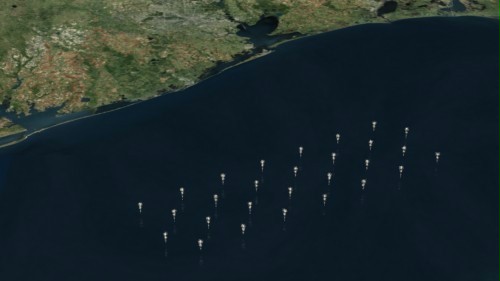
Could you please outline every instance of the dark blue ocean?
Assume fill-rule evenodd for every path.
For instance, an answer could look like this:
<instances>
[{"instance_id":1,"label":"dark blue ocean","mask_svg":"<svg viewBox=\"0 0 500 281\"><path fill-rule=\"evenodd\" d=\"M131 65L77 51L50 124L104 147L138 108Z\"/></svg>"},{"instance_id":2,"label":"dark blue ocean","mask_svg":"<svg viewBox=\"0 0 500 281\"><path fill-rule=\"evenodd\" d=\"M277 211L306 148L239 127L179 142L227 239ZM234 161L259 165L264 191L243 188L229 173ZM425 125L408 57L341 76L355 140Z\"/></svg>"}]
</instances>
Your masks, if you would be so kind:
<instances>
[{"instance_id":1,"label":"dark blue ocean","mask_svg":"<svg viewBox=\"0 0 500 281\"><path fill-rule=\"evenodd\" d=\"M296 40L277 47L271 54L228 70L190 88L106 114L80 120L33 135L27 141L0 150L0 281L156 280L279 280L472 281L499 280L499 20L470 17L405 20L387 24L363 25ZM218 206L214 208L213 194L219 195ZM202 252L198 248L197 239L204 239ZM209 232L204 217L212 217ZM184 201L179 194L179 187L185 187ZM221 184L220 173L226 173L225 185ZM334 173L330 186L327 181L328 172ZM170 210L177 209L175 225ZM144 202L141 215L138 210L138 202ZM245 236L239 228L242 223L246 225ZM285 223L281 209L288 209ZM266 160L263 174L259 161ZM166 246L162 233L169 232ZM251 216L246 204L253 202ZM334 166L330 154L337 153ZM260 180L257 193L253 181ZM290 200L287 187L294 188ZM298 146L305 148L300 159ZM363 192L360 180L367 179ZM441 152L438 164L434 152ZM404 127L411 129L405 139ZM407 146L404 158L400 147ZM374 140L371 152L367 142ZM366 171L365 159L371 160ZM399 166L405 167L400 178ZM293 166L299 167L295 178ZM325 205L321 194L327 194ZM342 135L337 145L336 134Z\"/></svg>"}]
</instances>

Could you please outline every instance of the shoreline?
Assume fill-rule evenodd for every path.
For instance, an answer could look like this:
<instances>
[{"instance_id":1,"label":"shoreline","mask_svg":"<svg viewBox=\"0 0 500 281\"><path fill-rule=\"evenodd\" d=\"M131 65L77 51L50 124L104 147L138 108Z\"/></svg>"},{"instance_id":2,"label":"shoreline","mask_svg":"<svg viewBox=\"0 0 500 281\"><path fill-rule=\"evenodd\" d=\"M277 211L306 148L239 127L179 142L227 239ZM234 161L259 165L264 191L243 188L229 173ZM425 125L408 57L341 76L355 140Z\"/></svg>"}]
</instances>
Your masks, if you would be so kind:
<instances>
[{"instance_id":1,"label":"shoreline","mask_svg":"<svg viewBox=\"0 0 500 281\"><path fill-rule=\"evenodd\" d=\"M72 119L67 120L56 124L41 128L27 133L25 132L11 135L0 138L0 149L12 146L22 142L26 140L30 137L34 135L59 126L85 119L113 112L139 104L145 102L150 101L154 99L168 94L172 94L180 92L218 75L225 71L258 58L268 55L274 52L273 50L269 50L264 53L259 53L249 58L248 59L227 67L214 74L210 75L191 85L171 91L161 93L144 100L131 101L124 105L114 108L95 113L90 114ZM16 136L23 134L18 139L1 144L2 140L7 138ZM97 112L99 109L105 107L111 106L114 104L108 104L96 109Z\"/></svg>"},{"instance_id":2,"label":"shoreline","mask_svg":"<svg viewBox=\"0 0 500 281\"><path fill-rule=\"evenodd\" d=\"M251 52L256 52L247 58L240 61L235 60L226 62L230 65L214 73L210 74L213 70L208 69L206 73L209 74L191 85L170 91L164 92L154 95L147 99L132 101L125 101L127 104L99 112L100 109L107 107L113 106L113 103L96 108L94 113L71 119L28 132L20 133L6 136L0 138L0 149L13 146L23 142L32 136L50 129L73 122L108 113L114 112L121 109L127 108L134 105L153 100L164 95L177 93L192 87L209 79L217 76L233 68L268 55L275 52L275 48L283 44L331 32L339 31L354 27L365 25L390 24L411 20L416 20L433 18L442 19L475 18L498 20L500 19L498 17L494 17L471 15L465 15L461 16L433 16L401 19L393 21L387 20L383 22L362 23L348 26L341 28L308 34L302 34L295 37L283 39L283 40L267 46L258 46ZM10 137L14 137L21 134L23 135L14 140L3 143L2 142ZM124 102L122 101L118 101L115 103Z\"/></svg>"},{"instance_id":3,"label":"shoreline","mask_svg":"<svg viewBox=\"0 0 500 281\"><path fill-rule=\"evenodd\" d=\"M494 197L497 159L492 151L498 151L498 107L498 41L498 21L475 18L433 19L390 24L372 24L321 34L279 46L273 54L237 67L186 90L105 115L75 122L34 135L27 141L3 150L0 159L0 224L6 226L0 233L0 246L6 270L0 270L5 280L65 281L68 276L79 276L82 280L109 281L110 277L124 281L164 281L166 275L175 281L217 280L224 271L224 279L305 281L310 275L326 280L333 278L360 281L376 277L386 281L417 281L436 276L461 281L460 276L476 276L478 272L492 272L496 264L481 262L496 256L490 245L495 239ZM32 131L46 125L82 116L51 118L57 109L24 121ZM215 217L213 194L221 195L220 172L227 174L225 185L226 205L219 205L217 221L207 231L206 216ZM186 186L185 211L176 223L177 234L172 236L174 226L169 211L182 208L179 186ZM299 160L304 169L297 177L291 205L286 190L295 180L292 169ZM257 201L252 212L252 227L241 241L241 224L249 225L247 203ZM202 266L196 241L205 240ZM330 154L338 149L342 154L333 167ZM329 188L326 176L333 168L336 176ZM437 255L447 262L426 267ZM290 211L283 231L282 207ZM415 224L423 227L433 237L415 231ZM171 236L166 249L162 234L165 230ZM367 176L368 187L363 192L359 181ZM401 147L406 140L409 149L403 159ZM405 165L403 179L399 177L398 165ZM260 159L266 159L264 174L259 165ZM335 142L337 133L343 134L340 146ZM376 139L372 151L368 147L368 139ZM403 136L406 125L411 129L408 139ZM256 199L254 185L256 178L260 185ZM380 244L388 246L381 260ZM300 146L306 149L301 161L298 152ZM464 223L463 213L475 214ZM102 109L109 110L127 104L121 103ZM326 204L321 197L331 188ZM435 159L436 150L442 153L438 164ZM364 161L371 158L367 175ZM138 210L138 201L143 203L142 216ZM469 241L470 247L460 248L464 241ZM374 133L372 126L373 119L378 122ZM450 264L465 268L458 272ZM159 95L167 90L149 93ZM452 236L451 243L442 242ZM428 219L438 213L438 219Z\"/></svg>"}]
</instances>

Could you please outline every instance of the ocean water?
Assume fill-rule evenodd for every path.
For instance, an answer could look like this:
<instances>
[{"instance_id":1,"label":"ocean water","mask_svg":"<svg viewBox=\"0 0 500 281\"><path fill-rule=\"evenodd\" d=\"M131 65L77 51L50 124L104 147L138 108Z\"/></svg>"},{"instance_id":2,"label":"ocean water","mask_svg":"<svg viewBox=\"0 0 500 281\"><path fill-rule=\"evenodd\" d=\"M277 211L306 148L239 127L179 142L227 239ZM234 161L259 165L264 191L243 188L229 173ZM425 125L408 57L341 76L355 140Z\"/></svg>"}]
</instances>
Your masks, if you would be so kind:
<instances>
[{"instance_id":1,"label":"ocean water","mask_svg":"<svg viewBox=\"0 0 500 281\"><path fill-rule=\"evenodd\" d=\"M25 142L0 150L0 280L402 280L498 280L499 93L498 20L462 17L414 19L385 24L363 25L296 40L280 46L269 55L228 70L186 90L164 96L117 111L66 124L35 135ZM198 250L197 239L204 239L203 251ZM169 231L167 246L163 241L162 232ZM212 200L214 194L220 195L216 209ZM185 187L184 201L179 194L179 187ZM209 232L204 217L212 218ZM220 173L226 173L225 184L221 184ZM137 202L144 202L141 215L138 210ZM258 161L266 160L263 174ZM242 223L247 226L244 236L239 228ZM304 146L303 156L299 157L298 146ZM326 173L334 173L329 186ZM289 210L284 222L281 209ZM177 209L175 224L170 212ZM253 202L251 216L246 204ZM299 168L296 178L292 170L295 165ZM397 167L405 166L401 178ZM253 180L260 180L256 193ZM287 187L294 187L290 200ZM362 192L361 179L368 180ZM406 139L403 128L411 128ZM404 158L400 148L408 146ZM436 164L435 152L442 152ZM337 154L334 166L330 154ZM371 121L378 121L373 132ZM371 161L366 171L365 158ZM326 205L321 197L327 193ZM370 152L368 141L374 141ZM342 136L337 144L336 133Z\"/></svg>"}]
</instances>

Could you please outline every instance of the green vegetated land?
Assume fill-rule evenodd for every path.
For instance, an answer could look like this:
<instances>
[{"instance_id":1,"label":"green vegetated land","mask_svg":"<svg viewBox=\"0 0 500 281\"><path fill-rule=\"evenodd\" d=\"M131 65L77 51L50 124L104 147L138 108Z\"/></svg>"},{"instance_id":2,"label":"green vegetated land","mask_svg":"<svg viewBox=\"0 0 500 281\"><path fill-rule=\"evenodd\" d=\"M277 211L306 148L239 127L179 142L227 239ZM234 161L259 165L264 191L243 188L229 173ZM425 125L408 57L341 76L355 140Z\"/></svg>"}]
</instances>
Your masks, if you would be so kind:
<instances>
[{"instance_id":1,"label":"green vegetated land","mask_svg":"<svg viewBox=\"0 0 500 281\"><path fill-rule=\"evenodd\" d=\"M3 137L16 134L22 133L23 132L27 130L20 126L13 123L13 122L6 118L2 117L0 117L0 137Z\"/></svg>"},{"instance_id":2,"label":"green vegetated land","mask_svg":"<svg viewBox=\"0 0 500 281\"><path fill-rule=\"evenodd\" d=\"M119 101L133 101L151 98L159 93L186 87L198 82L201 76L221 62L228 62L238 55L252 50L255 46L247 39L236 34L240 23L254 24L263 16L277 16L280 24L273 34L285 34L295 32L306 35L327 31L361 23L382 22L404 18L441 15L474 15L498 17L498 0L460 0L466 11L452 12L452 0L401 0L395 1L365 0L107 0L7 0L0 3L0 100L6 109L22 116L52 108L59 108L60 114L93 109ZM0 137L24 130L3 116L0 122Z\"/></svg>"}]
</instances>

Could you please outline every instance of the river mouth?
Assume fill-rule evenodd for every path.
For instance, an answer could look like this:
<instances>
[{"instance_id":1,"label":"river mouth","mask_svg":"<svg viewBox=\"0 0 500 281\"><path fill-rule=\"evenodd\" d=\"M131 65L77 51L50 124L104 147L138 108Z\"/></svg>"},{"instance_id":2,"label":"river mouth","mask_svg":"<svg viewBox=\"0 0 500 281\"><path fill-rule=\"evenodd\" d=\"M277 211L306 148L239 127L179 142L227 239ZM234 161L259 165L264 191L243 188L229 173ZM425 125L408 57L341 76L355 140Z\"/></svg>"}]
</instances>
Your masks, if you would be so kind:
<instances>
[{"instance_id":1,"label":"river mouth","mask_svg":"<svg viewBox=\"0 0 500 281\"><path fill-rule=\"evenodd\" d=\"M237 35L249 38L250 42L251 42L255 45L257 49L261 48L265 48L273 45L278 42L291 39L291 38L303 35L297 32L285 34L276 35L272 35L279 25L279 18L274 16L263 16L258 22L253 25L249 25L245 23L238 24L238 30Z\"/></svg>"},{"instance_id":2,"label":"river mouth","mask_svg":"<svg viewBox=\"0 0 500 281\"><path fill-rule=\"evenodd\" d=\"M398 4L398 2L394 1L385 1L383 5L377 10L377 15L379 16L383 16L384 14L391 13L397 10Z\"/></svg>"},{"instance_id":3,"label":"river mouth","mask_svg":"<svg viewBox=\"0 0 500 281\"><path fill-rule=\"evenodd\" d=\"M259 37L266 36L270 34L275 31L279 24L279 18L271 16L266 17L262 17L258 22L253 25L249 25L245 23L242 23L237 26L240 31L237 34L244 37Z\"/></svg>"},{"instance_id":4,"label":"river mouth","mask_svg":"<svg viewBox=\"0 0 500 281\"><path fill-rule=\"evenodd\" d=\"M5 280L164 280L167 276L173 280L455 280L479 279L497 274L498 214L498 39L498 21L475 18L430 18L386 24L366 25L297 40L277 47L272 54L233 68L188 89L116 111L56 127L15 146L0 150L0 249L0 279ZM175 225L170 211L175 208L179 212ZM221 196L216 212L212 195ZM197 239L205 240L202 253L198 248ZM361 191L361 179L368 179L365 191ZM206 215L214 220L207 232ZM402 145L409 147L405 157L400 153ZM183 201L179 192L181 186L187 189ZM244 237L241 233L242 222L248 227ZM167 249L162 233L169 232ZM438 150L442 153L438 164L434 155ZM327 172L335 173L329 186ZM259 192L255 192L254 180L259 180ZM404 174L400 177L398 167L404 164ZM303 157L299 157L299 146L304 146ZM144 203L141 215L138 210L138 202ZM289 211L284 223L282 208ZM404 127L411 128L407 138L404 134ZM247 203L254 202L251 216ZM222 187L220 173L227 175ZM263 173L259 161L266 159ZM368 171L365 166L366 158L371 160ZM334 166L331 153L338 155ZM288 187L294 187L290 200ZM376 141L369 150L369 139ZM297 178L292 168L299 167Z\"/></svg>"},{"instance_id":5,"label":"river mouth","mask_svg":"<svg viewBox=\"0 0 500 281\"><path fill-rule=\"evenodd\" d=\"M467 9L465 5L459 0L452 0L450 4L450 7L446 8L443 8L442 11L446 11L461 12L465 12Z\"/></svg>"},{"instance_id":6,"label":"river mouth","mask_svg":"<svg viewBox=\"0 0 500 281\"><path fill-rule=\"evenodd\" d=\"M29 116L19 115L8 111L6 106L0 106L0 115L7 117L15 123L20 125L26 128L26 132L6 137L0 138L0 148L18 143L25 140L32 135L50 128L76 120L92 116L96 114L100 114L115 110L132 105L141 101L129 101L125 100L102 106L93 111L87 110L72 113L60 114L59 112L62 107L52 108L42 112L33 111ZM237 34L242 37L248 38L251 43L254 44L254 48L235 56L231 61L225 62L218 62L213 68L209 69L199 77L201 81L218 74L227 69L252 59L268 54L274 44L303 36L302 34L296 32L292 33L276 35L269 35L279 26L279 21L277 17L271 16L264 16L256 24L252 25L241 23L238 27L240 30ZM160 90L159 95L171 93L174 91L166 92ZM22 82L19 78L15 88L19 87ZM175 91L179 91L184 89L176 89Z\"/></svg>"}]
</instances>

